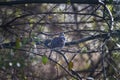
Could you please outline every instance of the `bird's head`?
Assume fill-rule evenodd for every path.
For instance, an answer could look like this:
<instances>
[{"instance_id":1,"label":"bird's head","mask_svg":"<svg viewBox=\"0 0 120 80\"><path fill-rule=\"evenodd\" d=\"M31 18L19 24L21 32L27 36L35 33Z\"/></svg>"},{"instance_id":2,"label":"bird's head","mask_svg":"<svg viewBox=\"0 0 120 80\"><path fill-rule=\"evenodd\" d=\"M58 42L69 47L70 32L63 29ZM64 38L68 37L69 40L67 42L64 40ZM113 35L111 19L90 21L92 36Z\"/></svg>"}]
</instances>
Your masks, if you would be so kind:
<instances>
[{"instance_id":1,"label":"bird's head","mask_svg":"<svg viewBox=\"0 0 120 80\"><path fill-rule=\"evenodd\" d=\"M59 37L65 37L64 33L62 33L64 32L60 33Z\"/></svg>"},{"instance_id":2,"label":"bird's head","mask_svg":"<svg viewBox=\"0 0 120 80\"><path fill-rule=\"evenodd\" d=\"M59 34L59 38L63 40L65 43L65 34L63 32Z\"/></svg>"}]
</instances>

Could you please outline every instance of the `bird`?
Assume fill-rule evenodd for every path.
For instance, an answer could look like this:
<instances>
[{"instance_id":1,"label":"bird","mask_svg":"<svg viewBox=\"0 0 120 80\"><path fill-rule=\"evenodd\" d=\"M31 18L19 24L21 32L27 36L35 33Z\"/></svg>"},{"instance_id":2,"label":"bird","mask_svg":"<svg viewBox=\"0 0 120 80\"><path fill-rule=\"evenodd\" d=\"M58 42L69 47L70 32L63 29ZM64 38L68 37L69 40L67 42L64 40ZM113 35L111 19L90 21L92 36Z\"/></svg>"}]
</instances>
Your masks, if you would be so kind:
<instances>
[{"instance_id":1,"label":"bird","mask_svg":"<svg viewBox=\"0 0 120 80\"><path fill-rule=\"evenodd\" d=\"M65 38L64 33L60 33L58 37L54 37L53 39L49 39L45 40L45 43L44 43L46 47L47 47L51 49L49 56L49 57L52 55L52 51L56 49L60 49L64 47L65 45Z\"/></svg>"},{"instance_id":2,"label":"bird","mask_svg":"<svg viewBox=\"0 0 120 80\"><path fill-rule=\"evenodd\" d=\"M58 37L54 37L53 39L49 39L45 40L45 44L44 42L45 46L46 46L52 49L59 48L63 48L65 45L65 38L64 33L60 33Z\"/></svg>"}]
</instances>

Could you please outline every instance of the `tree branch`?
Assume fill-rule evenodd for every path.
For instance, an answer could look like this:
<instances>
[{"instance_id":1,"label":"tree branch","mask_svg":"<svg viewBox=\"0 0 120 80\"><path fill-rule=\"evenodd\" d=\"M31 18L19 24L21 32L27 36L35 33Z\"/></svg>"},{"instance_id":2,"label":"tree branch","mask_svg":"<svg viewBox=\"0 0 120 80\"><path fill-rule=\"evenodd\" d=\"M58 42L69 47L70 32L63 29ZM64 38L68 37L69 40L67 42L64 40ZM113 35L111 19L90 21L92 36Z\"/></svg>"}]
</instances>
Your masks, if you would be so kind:
<instances>
[{"instance_id":1,"label":"tree branch","mask_svg":"<svg viewBox=\"0 0 120 80\"><path fill-rule=\"evenodd\" d=\"M7 2L3 1L5 2L0 2L1 7L2 6L4 5L8 6L20 4L25 4L38 3L50 3L54 4L59 3L68 3L69 0L21 0L17 1L9 1ZM99 4L98 0L70 0L71 3L75 3L86 4ZM108 2L107 1L107 3L108 3Z\"/></svg>"},{"instance_id":2,"label":"tree branch","mask_svg":"<svg viewBox=\"0 0 120 80\"><path fill-rule=\"evenodd\" d=\"M109 36L107 35L110 33L102 33L104 34L100 33L102 34L92 35L78 40L75 40L70 42L66 42L65 46L74 45L84 42L91 40L97 39L101 38L99 39L103 39ZM11 42L9 43L5 43L0 45L0 49L5 48L10 48L15 46L15 42ZM113 31L111 34L111 36L114 36L119 37L120 33L120 31L116 30L118 31ZM40 41L42 42L36 42L36 45L44 44L44 41Z\"/></svg>"}]
</instances>

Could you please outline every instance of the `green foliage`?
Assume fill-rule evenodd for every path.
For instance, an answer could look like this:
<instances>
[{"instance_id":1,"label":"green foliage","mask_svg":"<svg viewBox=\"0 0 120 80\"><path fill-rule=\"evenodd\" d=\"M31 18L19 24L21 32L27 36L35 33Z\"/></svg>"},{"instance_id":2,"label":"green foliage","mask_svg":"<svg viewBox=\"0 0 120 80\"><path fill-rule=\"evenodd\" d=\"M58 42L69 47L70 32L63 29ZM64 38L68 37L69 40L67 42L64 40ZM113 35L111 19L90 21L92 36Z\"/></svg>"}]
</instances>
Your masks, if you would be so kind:
<instances>
[{"instance_id":1,"label":"green foliage","mask_svg":"<svg viewBox=\"0 0 120 80\"><path fill-rule=\"evenodd\" d=\"M45 27L43 26L39 26L38 31L40 32L44 31Z\"/></svg>"},{"instance_id":2,"label":"green foliage","mask_svg":"<svg viewBox=\"0 0 120 80\"><path fill-rule=\"evenodd\" d=\"M29 39L27 38L23 38L22 41L23 46L24 45L28 43L29 41Z\"/></svg>"},{"instance_id":3,"label":"green foliage","mask_svg":"<svg viewBox=\"0 0 120 80\"><path fill-rule=\"evenodd\" d=\"M22 54L25 52L20 51L22 52L12 50L11 48L11 50L8 49L4 50L0 50L0 73L2 68L5 72L3 73L10 73L5 75L8 79L11 79L12 75L11 74L12 70L16 71L16 74L15 74L17 77L18 78L21 80L27 80L26 77L24 70L25 72L25 67L27 70L28 63L26 63L26 60L29 60L26 58L27 54Z\"/></svg>"},{"instance_id":4,"label":"green foliage","mask_svg":"<svg viewBox=\"0 0 120 80\"><path fill-rule=\"evenodd\" d=\"M112 56L113 56L113 60L114 59L116 63L120 63L120 53L118 52L114 52Z\"/></svg>"},{"instance_id":5,"label":"green foliage","mask_svg":"<svg viewBox=\"0 0 120 80\"><path fill-rule=\"evenodd\" d=\"M24 56L20 55L22 56L18 56L19 54L15 52L12 51L11 53L8 52L4 53L0 53L0 68L3 68L8 69L12 67L17 68L24 68L25 66L25 60ZM8 49L8 51L9 51L9 50Z\"/></svg>"},{"instance_id":6,"label":"green foliage","mask_svg":"<svg viewBox=\"0 0 120 80\"><path fill-rule=\"evenodd\" d=\"M20 37L16 38L16 44L15 48L18 49L22 46L22 44L20 38L18 38Z\"/></svg>"},{"instance_id":7,"label":"green foliage","mask_svg":"<svg viewBox=\"0 0 120 80\"><path fill-rule=\"evenodd\" d=\"M86 47L84 47L81 49L81 53L84 53L88 51Z\"/></svg>"},{"instance_id":8,"label":"green foliage","mask_svg":"<svg viewBox=\"0 0 120 80\"><path fill-rule=\"evenodd\" d=\"M48 59L46 55L43 55L42 58L42 62L45 66L48 62Z\"/></svg>"},{"instance_id":9,"label":"green foliage","mask_svg":"<svg viewBox=\"0 0 120 80\"><path fill-rule=\"evenodd\" d=\"M72 69L74 65L72 61L71 60L68 64L68 70L72 70Z\"/></svg>"},{"instance_id":10,"label":"green foliage","mask_svg":"<svg viewBox=\"0 0 120 80\"><path fill-rule=\"evenodd\" d=\"M22 13L21 9L16 9L15 15L16 17L20 17Z\"/></svg>"},{"instance_id":11,"label":"green foliage","mask_svg":"<svg viewBox=\"0 0 120 80\"><path fill-rule=\"evenodd\" d=\"M113 5L107 5L107 6L112 13L113 11ZM106 12L106 14L107 14L107 13Z\"/></svg>"},{"instance_id":12,"label":"green foliage","mask_svg":"<svg viewBox=\"0 0 120 80\"><path fill-rule=\"evenodd\" d=\"M70 5L71 4L71 0L67 0L67 4Z\"/></svg>"},{"instance_id":13,"label":"green foliage","mask_svg":"<svg viewBox=\"0 0 120 80\"><path fill-rule=\"evenodd\" d=\"M32 18L28 20L30 21L28 22L32 23L36 22L36 20Z\"/></svg>"}]
</instances>

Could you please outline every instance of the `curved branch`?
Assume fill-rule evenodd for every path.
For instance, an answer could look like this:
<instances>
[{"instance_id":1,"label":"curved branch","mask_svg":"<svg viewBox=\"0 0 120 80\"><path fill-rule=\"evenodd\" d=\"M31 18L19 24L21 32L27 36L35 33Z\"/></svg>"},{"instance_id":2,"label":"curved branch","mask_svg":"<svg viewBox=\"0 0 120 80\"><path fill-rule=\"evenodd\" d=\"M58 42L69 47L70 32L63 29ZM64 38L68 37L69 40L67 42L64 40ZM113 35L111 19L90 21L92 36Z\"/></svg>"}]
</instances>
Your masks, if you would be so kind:
<instances>
[{"instance_id":1,"label":"curved branch","mask_svg":"<svg viewBox=\"0 0 120 80\"><path fill-rule=\"evenodd\" d=\"M110 18L110 21L108 25L109 27L109 28L110 33L113 29L113 25L114 19L111 12L105 4L105 3L100 0L99 1L99 2L105 9L108 13Z\"/></svg>"}]
</instances>

